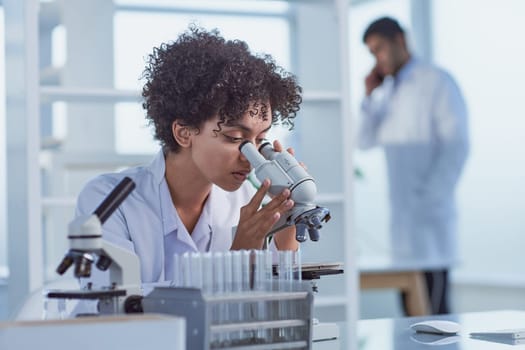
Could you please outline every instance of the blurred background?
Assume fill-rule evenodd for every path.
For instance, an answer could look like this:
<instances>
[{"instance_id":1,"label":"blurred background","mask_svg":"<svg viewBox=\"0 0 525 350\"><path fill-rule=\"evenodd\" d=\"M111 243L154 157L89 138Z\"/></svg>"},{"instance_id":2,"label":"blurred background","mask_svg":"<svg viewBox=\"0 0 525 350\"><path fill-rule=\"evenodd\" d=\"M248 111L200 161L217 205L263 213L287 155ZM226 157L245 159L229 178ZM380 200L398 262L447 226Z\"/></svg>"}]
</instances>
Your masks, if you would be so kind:
<instances>
[{"instance_id":1,"label":"blurred background","mask_svg":"<svg viewBox=\"0 0 525 350\"><path fill-rule=\"evenodd\" d=\"M76 195L86 180L100 173L150 161L157 148L140 103L141 75L147 55L159 44L173 40L193 22L208 29L217 27L226 38L245 40L253 51L270 53L280 65L296 74L304 89L304 102L294 133L276 127L274 135L295 148L319 182L320 202L331 208L334 218L318 245L305 245L305 256L315 260L339 260L346 264L346 277L321 282L320 295L332 296L315 302L319 314L339 320L357 318L401 316L397 293L389 290L360 291L357 282L359 257L380 257L389 255L388 204L384 159L380 150L362 153L353 149L360 101L364 93L364 79L374 62L361 39L364 29L375 18L386 15L397 18L406 30L414 53L447 69L456 79L466 99L470 117L471 154L458 189L459 229L458 244L461 261L452 274L452 306L454 313L496 309L525 309L525 260L520 242L525 232L525 137L525 118L521 109L525 96L522 81L525 77L525 45L521 37L525 2L518 0L439 0L269 1L245 0L219 1L105 0L5 1L0 1L0 76L0 163L0 319L6 319L31 292L56 279L55 268L67 247L67 223L73 218ZM357 168L362 176L352 176Z\"/></svg>"}]
</instances>

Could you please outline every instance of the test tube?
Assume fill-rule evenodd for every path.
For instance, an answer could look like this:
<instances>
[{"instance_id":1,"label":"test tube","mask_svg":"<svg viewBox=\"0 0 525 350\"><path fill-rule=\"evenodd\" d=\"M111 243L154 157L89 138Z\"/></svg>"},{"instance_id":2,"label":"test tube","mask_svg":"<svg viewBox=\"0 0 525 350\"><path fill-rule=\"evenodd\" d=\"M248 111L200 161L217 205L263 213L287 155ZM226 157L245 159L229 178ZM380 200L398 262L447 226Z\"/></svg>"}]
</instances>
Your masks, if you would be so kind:
<instances>
[{"instance_id":1,"label":"test tube","mask_svg":"<svg viewBox=\"0 0 525 350\"><path fill-rule=\"evenodd\" d=\"M212 289L214 295L224 295L224 252L212 252ZM224 324L227 320L225 316L225 310L228 306L223 303L221 303L213 306L212 319L215 324ZM219 348L224 346L226 341L230 339L228 335L229 334L219 333L215 335L213 341L217 342L215 347Z\"/></svg>"},{"instance_id":2,"label":"test tube","mask_svg":"<svg viewBox=\"0 0 525 350\"><path fill-rule=\"evenodd\" d=\"M232 288L233 292L240 293L242 290L242 260L241 251L232 251Z\"/></svg>"},{"instance_id":3,"label":"test tube","mask_svg":"<svg viewBox=\"0 0 525 350\"><path fill-rule=\"evenodd\" d=\"M250 250L250 262L252 271L251 274L252 282L251 289L256 291L260 291L264 289L264 271L263 254L261 250Z\"/></svg>"},{"instance_id":4,"label":"test tube","mask_svg":"<svg viewBox=\"0 0 525 350\"><path fill-rule=\"evenodd\" d=\"M255 293L264 293L266 287L265 286L266 273L265 269L264 252L261 250L252 250L251 253L251 258L250 258L253 269L253 289ZM259 321L266 321L266 314L265 301L260 301L252 305L254 314L252 319ZM261 329L256 331L256 336L255 343L264 343L268 338L268 334L267 330Z\"/></svg>"},{"instance_id":5,"label":"test tube","mask_svg":"<svg viewBox=\"0 0 525 350\"><path fill-rule=\"evenodd\" d=\"M222 252L214 252L212 260L213 260L212 264L213 274L213 288L214 294L223 294L225 289L224 280L224 258L225 254Z\"/></svg>"},{"instance_id":6,"label":"test tube","mask_svg":"<svg viewBox=\"0 0 525 350\"><path fill-rule=\"evenodd\" d=\"M290 249L285 251L278 251L279 260L278 273L278 278L279 292L289 292L292 290L293 276L293 264L292 259L293 253ZM289 302L285 300L279 302L279 319L283 320L288 319L292 319L292 309ZM287 327L279 329L279 338L283 340L288 341L292 339L292 329Z\"/></svg>"},{"instance_id":7,"label":"test tube","mask_svg":"<svg viewBox=\"0 0 525 350\"><path fill-rule=\"evenodd\" d=\"M209 297L214 295L214 277L213 256L211 252L200 252L199 255L199 259L201 266L202 276L202 280L201 291L203 296L207 296ZM209 315L211 324L218 324L218 312L216 304L210 304L210 313ZM219 334L215 333L211 333L209 339L209 344L210 348L217 348L219 345Z\"/></svg>"},{"instance_id":8,"label":"test tube","mask_svg":"<svg viewBox=\"0 0 525 350\"><path fill-rule=\"evenodd\" d=\"M274 293L274 276L273 272L274 254L271 250L263 250L264 262L264 271L265 279L264 290L268 293ZM265 314L267 320L273 320L278 319L278 306L279 306L277 301L268 301L265 308L266 316ZM278 332L274 329L267 329L267 342L272 343L278 339Z\"/></svg>"},{"instance_id":9,"label":"test tube","mask_svg":"<svg viewBox=\"0 0 525 350\"><path fill-rule=\"evenodd\" d=\"M300 248L298 248L295 252L294 250L292 254L293 272L293 277L294 281L302 281L302 254Z\"/></svg>"},{"instance_id":10,"label":"test tube","mask_svg":"<svg viewBox=\"0 0 525 350\"><path fill-rule=\"evenodd\" d=\"M292 252L293 276L292 286L301 284L302 278L302 254L300 248L296 249L298 250ZM298 318L300 313L294 305L292 308L292 317ZM294 340L298 340L302 335L298 332L294 332L292 329L292 336Z\"/></svg>"},{"instance_id":11,"label":"test tube","mask_svg":"<svg viewBox=\"0 0 525 350\"><path fill-rule=\"evenodd\" d=\"M252 288L252 270L250 258L251 252L248 250L241 250L242 279L242 291L250 291Z\"/></svg>"},{"instance_id":12,"label":"test tube","mask_svg":"<svg viewBox=\"0 0 525 350\"><path fill-rule=\"evenodd\" d=\"M190 264L191 278L191 282L190 286L196 288L202 289L203 287L203 274L201 254L197 252L194 252L190 253Z\"/></svg>"},{"instance_id":13,"label":"test tube","mask_svg":"<svg viewBox=\"0 0 525 350\"><path fill-rule=\"evenodd\" d=\"M278 270L279 280L283 282L281 284L284 288L285 291L290 291L294 276L293 275L293 251L290 250L278 251L279 259L279 265Z\"/></svg>"},{"instance_id":14,"label":"test tube","mask_svg":"<svg viewBox=\"0 0 525 350\"><path fill-rule=\"evenodd\" d=\"M233 291L232 258L232 251L228 251L223 253L223 282L224 286L223 287L224 293L229 294Z\"/></svg>"},{"instance_id":15,"label":"test tube","mask_svg":"<svg viewBox=\"0 0 525 350\"><path fill-rule=\"evenodd\" d=\"M189 252L185 252L180 256L181 270L181 286L186 287L192 287L192 280L191 259L191 255Z\"/></svg>"},{"instance_id":16,"label":"test tube","mask_svg":"<svg viewBox=\"0 0 525 350\"><path fill-rule=\"evenodd\" d=\"M213 266L213 257L211 252L206 252L202 253L199 253L199 257L201 262L202 280L202 290L203 294L212 295L214 294L213 283L214 285Z\"/></svg>"},{"instance_id":17,"label":"test tube","mask_svg":"<svg viewBox=\"0 0 525 350\"><path fill-rule=\"evenodd\" d=\"M252 291L253 283L253 268L251 258L251 251L247 250L241 250L242 270L242 289L243 293L248 293ZM253 316L253 312L252 307L254 304L250 302L244 302L241 304L242 314L241 322L248 322L252 321ZM254 332L250 331L243 331L241 336L243 340L247 343L252 343L252 339L254 338Z\"/></svg>"},{"instance_id":18,"label":"test tube","mask_svg":"<svg viewBox=\"0 0 525 350\"><path fill-rule=\"evenodd\" d=\"M231 295L233 288L232 263L232 251L224 252L223 259L223 284L224 284L223 288L225 295ZM227 303L224 307L224 323L231 323L235 320L232 316L232 312L230 303ZM225 340L227 342L226 346L231 345L231 337L229 333L228 336Z\"/></svg>"},{"instance_id":19,"label":"test tube","mask_svg":"<svg viewBox=\"0 0 525 350\"><path fill-rule=\"evenodd\" d=\"M232 251L232 288L233 294L238 294L240 297L242 290L242 258L241 251ZM230 303L231 311L231 316L234 321L238 322L242 322L242 308L240 303ZM231 334L232 345L236 345L241 343L242 337L241 331L236 331Z\"/></svg>"},{"instance_id":20,"label":"test tube","mask_svg":"<svg viewBox=\"0 0 525 350\"><path fill-rule=\"evenodd\" d=\"M178 254L174 254L173 259L173 276L171 276L172 281L172 285L175 287L180 287L183 285L182 280L182 257Z\"/></svg>"},{"instance_id":21,"label":"test tube","mask_svg":"<svg viewBox=\"0 0 525 350\"><path fill-rule=\"evenodd\" d=\"M273 282L274 278L273 273L273 252L269 250L265 250L263 254L264 256L264 270L265 290L269 292L273 291Z\"/></svg>"}]
</instances>

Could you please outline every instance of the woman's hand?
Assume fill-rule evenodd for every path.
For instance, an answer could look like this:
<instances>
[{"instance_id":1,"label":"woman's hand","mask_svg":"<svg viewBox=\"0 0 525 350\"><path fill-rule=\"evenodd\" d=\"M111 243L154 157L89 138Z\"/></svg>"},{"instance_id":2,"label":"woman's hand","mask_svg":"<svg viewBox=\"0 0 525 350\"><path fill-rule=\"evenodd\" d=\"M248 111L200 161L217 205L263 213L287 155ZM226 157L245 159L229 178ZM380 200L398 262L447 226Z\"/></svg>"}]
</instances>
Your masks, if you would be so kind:
<instances>
[{"instance_id":1,"label":"woman's hand","mask_svg":"<svg viewBox=\"0 0 525 350\"><path fill-rule=\"evenodd\" d=\"M283 151L283 147L279 141L278 140L274 140L273 144L273 148L278 152L282 152ZM291 154L293 157L295 154L294 149L290 147L291 148L287 148L287 152ZM303 162L297 162L306 170L307 168Z\"/></svg>"},{"instance_id":2,"label":"woman's hand","mask_svg":"<svg viewBox=\"0 0 525 350\"><path fill-rule=\"evenodd\" d=\"M270 186L270 182L267 178L247 206L241 208L241 215L234 241L231 248L232 250L245 249L261 249L267 234L284 213L290 210L294 205L293 200L289 199L290 195L290 191L286 189L277 196L273 196L267 192ZM295 238L295 226L289 226L275 233L274 238L276 247L281 250L297 250L298 244ZM279 141L275 140L272 147L278 152L282 152L283 148ZM259 209L263 199L267 195L273 199L267 204L263 208ZM292 155L294 155L293 147L286 150ZM298 163L305 168L304 163Z\"/></svg>"},{"instance_id":3,"label":"woman's hand","mask_svg":"<svg viewBox=\"0 0 525 350\"><path fill-rule=\"evenodd\" d=\"M262 201L267 193L270 186L270 180L266 179L253 197L247 205L241 208L239 224L231 248L232 250L249 249L262 249L265 239L267 234L284 213L291 209L294 205L293 201L289 199L290 193L289 189L283 190L280 194L276 196L268 203L264 207L260 208Z\"/></svg>"}]
</instances>

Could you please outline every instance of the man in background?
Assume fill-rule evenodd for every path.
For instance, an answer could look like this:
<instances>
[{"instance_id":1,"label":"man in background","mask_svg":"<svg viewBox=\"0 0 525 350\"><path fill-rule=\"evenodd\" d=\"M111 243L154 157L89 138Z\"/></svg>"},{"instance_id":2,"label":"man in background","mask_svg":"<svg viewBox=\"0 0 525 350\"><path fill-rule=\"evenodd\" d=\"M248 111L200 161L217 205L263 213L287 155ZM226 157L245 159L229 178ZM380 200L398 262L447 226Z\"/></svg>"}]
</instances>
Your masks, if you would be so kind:
<instances>
[{"instance_id":1,"label":"man in background","mask_svg":"<svg viewBox=\"0 0 525 350\"><path fill-rule=\"evenodd\" d=\"M375 65L365 79L366 94L361 107L362 118L358 137L360 149L368 149L378 145L384 149L389 180L392 252L394 259L411 262L424 270L432 313L448 313L448 280L449 270L456 260L456 222L455 189L468 154L467 110L460 90L452 77L442 69L413 57L408 48L404 30L395 19L383 17L370 24L363 35L363 40L375 59Z\"/></svg>"}]
</instances>

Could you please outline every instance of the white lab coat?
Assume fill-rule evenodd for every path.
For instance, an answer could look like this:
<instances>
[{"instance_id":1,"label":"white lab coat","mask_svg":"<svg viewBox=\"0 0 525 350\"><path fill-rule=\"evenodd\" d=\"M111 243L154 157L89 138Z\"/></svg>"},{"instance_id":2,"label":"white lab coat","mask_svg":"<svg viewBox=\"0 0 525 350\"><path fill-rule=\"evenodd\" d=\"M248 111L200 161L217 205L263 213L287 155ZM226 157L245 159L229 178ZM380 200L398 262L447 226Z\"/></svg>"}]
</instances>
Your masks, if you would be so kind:
<instances>
[{"instance_id":1,"label":"white lab coat","mask_svg":"<svg viewBox=\"0 0 525 350\"><path fill-rule=\"evenodd\" d=\"M418 261L427 266L448 267L457 260L456 245L457 241L456 228L455 188L468 153L467 111L461 92L451 76L442 70L412 58L401 70L395 78L387 77L381 86L374 90L371 96L365 98L362 104L362 118L358 138L359 148L366 149L376 146L383 147L387 165L390 195L392 253L394 257Z\"/></svg>"},{"instance_id":2,"label":"white lab coat","mask_svg":"<svg viewBox=\"0 0 525 350\"><path fill-rule=\"evenodd\" d=\"M255 189L247 180L237 191L227 192L214 185L192 234L190 235L180 219L172 202L165 177L165 160L161 150L149 166L135 167L122 172L101 175L90 181L81 192L78 198L76 215L90 215L118 183L126 176L130 177L137 186L102 226L104 239L136 253L140 260L142 284L153 284L173 279L173 256L184 252L227 251L231 246L240 215L240 208L248 203L255 193ZM107 274L100 273L97 269L93 269L91 281L96 286L106 286L109 280ZM273 240L269 248L276 250Z\"/></svg>"}]
</instances>

